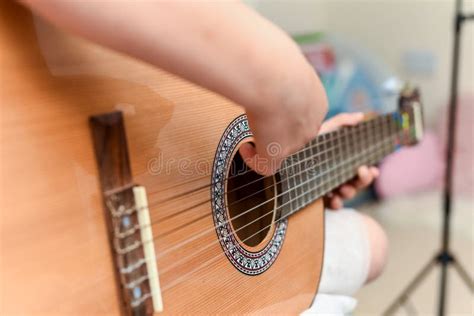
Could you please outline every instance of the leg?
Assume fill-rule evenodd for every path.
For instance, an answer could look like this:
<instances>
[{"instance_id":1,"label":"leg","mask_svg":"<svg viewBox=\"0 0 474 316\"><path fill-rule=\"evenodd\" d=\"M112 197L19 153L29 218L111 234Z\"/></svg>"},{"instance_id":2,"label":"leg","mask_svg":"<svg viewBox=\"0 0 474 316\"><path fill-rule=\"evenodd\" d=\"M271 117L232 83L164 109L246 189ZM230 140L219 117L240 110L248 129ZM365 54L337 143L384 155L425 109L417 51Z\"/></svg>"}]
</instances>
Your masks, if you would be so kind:
<instances>
[{"instance_id":1,"label":"leg","mask_svg":"<svg viewBox=\"0 0 474 316\"><path fill-rule=\"evenodd\" d=\"M388 244L387 237L385 233L381 227L375 220L368 216L362 213L358 213L362 218L368 238L370 253L370 257L369 270L366 282L367 283L377 278L382 272L386 264L386 261L388 249Z\"/></svg>"},{"instance_id":2,"label":"leg","mask_svg":"<svg viewBox=\"0 0 474 316\"><path fill-rule=\"evenodd\" d=\"M326 218L325 253L323 265L323 272L320 287L320 292L337 294L352 295L363 285L373 280L379 276L385 267L386 261L388 244L386 234L378 223L370 217L364 214L348 209L337 211L326 211Z\"/></svg>"},{"instance_id":3,"label":"leg","mask_svg":"<svg viewBox=\"0 0 474 316\"><path fill-rule=\"evenodd\" d=\"M325 222L325 250L321 280L317 295L313 304L306 314L344 314L351 313L356 305L356 300L351 296L366 283L375 278L381 273L385 264L387 248L387 239L381 227L371 218L354 211L348 209L337 211L326 211Z\"/></svg>"}]
</instances>

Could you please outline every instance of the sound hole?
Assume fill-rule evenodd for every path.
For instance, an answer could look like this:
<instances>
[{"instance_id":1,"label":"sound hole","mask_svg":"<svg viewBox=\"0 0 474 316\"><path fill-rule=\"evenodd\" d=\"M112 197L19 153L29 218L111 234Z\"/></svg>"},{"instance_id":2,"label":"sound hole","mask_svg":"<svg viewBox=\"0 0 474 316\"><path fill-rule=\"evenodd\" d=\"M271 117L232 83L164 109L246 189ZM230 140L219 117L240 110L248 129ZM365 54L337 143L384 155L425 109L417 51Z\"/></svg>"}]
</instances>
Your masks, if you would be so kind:
<instances>
[{"instance_id":1,"label":"sound hole","mask_svg":"<svg viewBox=\"0 0 474 316\"><path fill-rule=\"evenodd\" d=\"M239 153L235 153L228 175L227 186L227 202L231 225L240 242L248 246L253 247L258 245L263 241L270 231L273 218L273 212L275 204L275 182L274 177L264 177L249 169L245 164Z\"/></svg>"}]
</instances>

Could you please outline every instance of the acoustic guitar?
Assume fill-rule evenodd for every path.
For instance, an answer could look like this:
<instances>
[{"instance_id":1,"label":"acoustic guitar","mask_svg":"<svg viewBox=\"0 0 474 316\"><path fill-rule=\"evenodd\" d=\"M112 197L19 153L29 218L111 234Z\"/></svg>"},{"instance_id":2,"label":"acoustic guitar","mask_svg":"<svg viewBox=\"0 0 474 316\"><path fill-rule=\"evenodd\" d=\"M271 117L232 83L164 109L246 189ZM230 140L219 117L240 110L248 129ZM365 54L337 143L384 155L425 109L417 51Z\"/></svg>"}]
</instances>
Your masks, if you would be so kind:
<instances>
[{"instance_id":1,"label":"acoustic guitar","mask_svg":"<svg viewBox=\"0 0 474 316\"><path fill-rule=\"evenodd\" d=\"M232 313L295 314L309 307L317 290L323 257L324 217L322 196L354 177L358 166L375 164L400 146L414 144L421 138L422 130L420 102L415 90L404 90L399 111L375 117L355 126L320 135L304 148L288 158L275 176L263 177L246 168L237 151L241 144L252 140L252 133L242 108L212 93L151 66L63 33L43 22L12 1L0 1L1 129L1 218L0 315L80 315L225 314Z\"/></svg>"}]
</instances>

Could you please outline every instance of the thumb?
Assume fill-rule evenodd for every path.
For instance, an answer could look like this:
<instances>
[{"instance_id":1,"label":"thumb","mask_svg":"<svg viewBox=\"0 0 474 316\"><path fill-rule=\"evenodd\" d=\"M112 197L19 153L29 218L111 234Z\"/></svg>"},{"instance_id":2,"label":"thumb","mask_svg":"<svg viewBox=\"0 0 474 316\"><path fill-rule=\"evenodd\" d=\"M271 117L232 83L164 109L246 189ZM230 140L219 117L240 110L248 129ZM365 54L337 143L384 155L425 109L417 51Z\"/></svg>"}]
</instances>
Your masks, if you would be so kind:
<instances>
[{"instance_id":1,"label":"thumb","mask_svg":"<svg viewBox=\"0 0 474 316\"><path fill-rule=\"evenodd\" d=\"M255 147L252 143L243 143L239 149L239 152L242 158L247 165L249 167L259 174L266 176L274 174L277 171L281 164L281 160L274 157L268 158L268 156L264 156L257 153L257 149Z\"/></svg>"}]
</instances>

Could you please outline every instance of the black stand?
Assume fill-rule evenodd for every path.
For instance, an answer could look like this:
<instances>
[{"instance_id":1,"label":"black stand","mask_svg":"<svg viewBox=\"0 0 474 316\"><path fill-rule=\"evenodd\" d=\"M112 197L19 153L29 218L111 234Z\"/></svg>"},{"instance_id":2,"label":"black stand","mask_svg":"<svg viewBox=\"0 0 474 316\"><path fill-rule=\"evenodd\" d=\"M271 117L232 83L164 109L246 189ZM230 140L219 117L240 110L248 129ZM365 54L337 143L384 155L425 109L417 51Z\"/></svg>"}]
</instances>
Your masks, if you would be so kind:
<instances>
[{"instance_id":1,"label":"black stand","mask_svg":"<svg viewBox=\"0 0 474 316\"><path fill-rule=\"evenodd\" d=\"M459 57L460 39L462 23L465 21L474 19L474 15L462 15L461 0L456 0L456 12L452 64L452 72L450 92L450 103L448 121L448 136L446 156L446 163L444 193L444 205L443 230L441 250L438 253L416 276L388 308L383 315L391 315L400 307L405 306L409 312L408 298L411 294L436 265L441 265L441 273L439 295L438 316L445 316L447 276L447 269L449 265L453 266L469 289L474 293L474 283L466 271L457 260L449 248L450 228L450 222L452 194L453 164L453 154L454 150L458 84Z\"/></svg>"}]
</instances>

